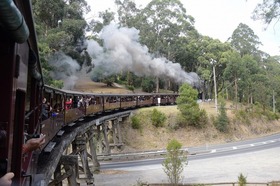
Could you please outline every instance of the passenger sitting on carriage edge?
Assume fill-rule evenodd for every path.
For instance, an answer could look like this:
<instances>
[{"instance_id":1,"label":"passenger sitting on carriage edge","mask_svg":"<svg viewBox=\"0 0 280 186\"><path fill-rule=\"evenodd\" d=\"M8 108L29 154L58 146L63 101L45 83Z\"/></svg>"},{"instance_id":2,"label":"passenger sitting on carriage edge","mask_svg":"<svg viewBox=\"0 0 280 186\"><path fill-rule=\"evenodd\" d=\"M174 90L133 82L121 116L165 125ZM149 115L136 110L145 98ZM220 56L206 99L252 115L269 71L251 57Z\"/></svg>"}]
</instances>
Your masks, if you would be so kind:
<instances>
[{"instance_id":1,"label":"passenger sitting on carriage edge","mask_svg":"<svg viewBox=\"0 0 280 186\"><path fill-rule=\"evenodd\" d=\"M46 98L43 98L42 105L42 120L45 120L50 117L49 116L48 114L51 109L50 105L48 105L50 104L46 102Z\"/></svg>"}]
</instances>

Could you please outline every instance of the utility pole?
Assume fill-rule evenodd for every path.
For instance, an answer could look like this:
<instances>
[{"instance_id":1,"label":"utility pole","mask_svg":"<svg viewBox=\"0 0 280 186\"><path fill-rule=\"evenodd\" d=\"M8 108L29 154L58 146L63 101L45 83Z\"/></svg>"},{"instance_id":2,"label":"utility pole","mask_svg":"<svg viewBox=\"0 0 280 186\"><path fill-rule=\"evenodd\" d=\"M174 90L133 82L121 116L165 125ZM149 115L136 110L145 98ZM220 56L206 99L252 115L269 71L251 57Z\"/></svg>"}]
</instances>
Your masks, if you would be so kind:
<instances>
[{"instance_id":1,"label":"utility pole","mask_svg":"<svg viewBox=\"0 0 280 186\"><path fill-rule=\"evenodd\" d=\"M276 104L275 100L274 89L273 92L273 112L274 114L276 109L275 108L275 104Z\"/></svg>"},{"instance_id":2,"label":"utility pole","mask_svg":"<svg viewBox=\"0 0 280 186\"><path fill-rule=\"evenodd\" d=\"M217 91L216 80L215 65L214 63L213 65L213 74L214 78L213 76L214 82L214 86L215 100L215 108L216 112L218 112L218 108L217 95Z\"/></svg>"}]
</instances>

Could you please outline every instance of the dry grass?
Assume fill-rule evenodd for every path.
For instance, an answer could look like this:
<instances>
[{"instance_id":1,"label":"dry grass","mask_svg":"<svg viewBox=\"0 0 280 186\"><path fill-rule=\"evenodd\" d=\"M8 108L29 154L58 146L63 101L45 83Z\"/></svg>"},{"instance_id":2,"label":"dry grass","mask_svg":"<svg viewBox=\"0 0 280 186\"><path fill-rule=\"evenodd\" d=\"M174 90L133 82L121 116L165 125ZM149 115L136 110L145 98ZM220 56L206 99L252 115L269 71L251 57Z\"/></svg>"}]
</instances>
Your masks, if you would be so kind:
<instances>
[{"instance_id":1,"label":"dry grass","mask_svg":"<svg viewBox=\"0 0 280 186\"><path fill-rule=\"evenodd\" d=\"M212 143L216 143L221 141L217 132L213 126L208 126L203 129L198 129L191 127L181 128L178 130L174 130L168 127L172 125L176 120L176 115L180 112L177 110L177 106L162 106L158 107L147 108L141 109L135 112L135 114L139 114L141 118L148 118L148 114L151 113L152 108L155 108L162 112L166 115L168 119L165 123L165 127L157 128L150 123L148 119L141 120L143 128L139 130L132 129L129 122L126 123L124 129L124 134L126 134L125 138L126 142L129 147L129 151L133 150L137 151L140 150L165 149L168 143L171 139L175 138L182 143L184 147L194 146L204 144L206 145Z\"/></svg>"},{"instance_id":2,"label":"dry grass","mask_svg":"<svg viewBox=\"0 0 280 186\"><path fill-rule=\"evenodd\" d=\"M233 110L228 109L227 114L231 121L228 133L222 133L216 130L211 121L211 115L216 116L217 114L213 103L201 103L200 107L206 110L209 118L209 122L207 126L202 129L198 129L189 126L185 128L181 128L177 130L171 129L168 126L172 125L172 123L176 122L176 115L180 112L177 110L177 106L160 106L140 109L134 112L141 118L143 128L140 130L131 129L131 125L128 120L123 129L123 134L125 134L125 138L127 147L126 147L125 151L139 151L158 149L165 149L168 143L172 139L176 139L182 143L184 147L200 146L235 141L253 138L280 132L280 122L276 121L272 122L259 121L252 121L251 124L244 123L242 124L233 122L234 118ZM165 127L159 128L154 127L149 120L149 113L155 108L164 113L168 118L165 124ZM231 105L228 102L227 105Z\"/></svg>"}]
</instances>

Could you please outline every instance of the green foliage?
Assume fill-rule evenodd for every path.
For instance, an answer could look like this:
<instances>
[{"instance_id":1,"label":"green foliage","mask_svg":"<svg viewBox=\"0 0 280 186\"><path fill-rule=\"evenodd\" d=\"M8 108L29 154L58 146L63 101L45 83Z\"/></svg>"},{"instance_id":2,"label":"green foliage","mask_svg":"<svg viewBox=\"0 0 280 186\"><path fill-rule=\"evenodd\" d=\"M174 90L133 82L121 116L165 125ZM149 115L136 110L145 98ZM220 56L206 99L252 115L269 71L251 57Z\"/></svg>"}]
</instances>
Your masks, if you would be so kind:
<instances>
[{"instance_id":1,"label":"green foliage","mask_svg":"<svg viewBox=\"0 0 280 186\"><path fill-rule=\"evenodd\" d=\"M133 93L135 89L135 87L131 85L130 85L125 86L129 89L128 90L132 91Z\"/></svg>"},{"instance_id":2,"label":"green foliage","mask_svg":"<svg viewBox=\"0 0 280 186\"><path fill-rule=\"evenodd\" d=\"M59 80L52 80L51 84L50 85L50 86L61 89L63 88L63 81Z\"/></svg>"},{"instance_id":3,"label":"green foliage","mask_svg":"<svg viewBox=\"0 0 280 186\"><path fill-rule=\"evenodd\" d=\"M81 55L78 51L74 50L69 50L71 51L67 51L67 55L76 60L81 67L85 61L86 62L88 67L89 66L91 65L88 65L89 63L88 59L89 60L91 61L91 59L86 58L89 57L85 55Z\"/></svg>"},{"instance_id":4,"label":"green foliage","mask_svg":"<svg viewBox=\"0 0 280 186\"><path fill-rule=\"evenodd\" d=\"M229 120L227 116L225 106L225 102L221 101L220 104L219 113L217 117L217 119L214 124L217 130L219 130L221 132L227 132L228 130Z\"/></svg>"},{"instance_id":5,"label":"green foliage","mask_svg":"<svg viewBox=\"0 0 280 186\"><path fill-rule=\"evenodd\" d=\"M181 61L188 61L187 56L181 56L176 59L180 51L182 54L186 53L186 42L179 38L184 38L195 35L198 35L193 25L194 21L193 17L186 14L186 10L181 2L177 0L153 0L137 15L134 21L134 27L141 30L140 32L141 38L141 42L148 46L149 50L153 53L157 55L162 55L170 60Z\"/></svg>"},{"instance_id":6,"label":"green foliage","mask_svg":"<svg viewBox=\"0 0 280 186\"><path fill-rule=\"evenodd\" d=\"M44 83L53 87L57 88L62 89L64 85L63 81L59 80L55 80L51 78L48 70L44 69L43 70L42 68L43 72Z\"/></svg>"},{"instance_id":7,"label":"green foliage","mask_svg":"<svg viewBox=\"0 0 280 186\"><path fill-rule=\"evenodd\" d=\"M108 86L112 86L115 81L115 75L110 75L106 74L102 66L98 66L98 67L93 68L91 78L92 81L98 82L102 82L106 84Z\"/></svg>"},{"instance_id":8,"label":"green foliage","mask_svg":"<svg viewBox=\"0 0 280 186\"><path fill-rule=\"evenodd\" d=\"M155 127L163 127L164 125L165 120L166 122L167 116L166 118L165 114L154 108L152 111L151 115L151 119L152 123Z\"/></svg>"},{"instance_id":9,"label":"green foliage","mask_svg":"<svg viewBox=\"0 0 280 186\"><path fill-rule=\"evenodd\" d=\"M198 94L197 90L193 89L190 85L185 83L179 88L179 92L180 96L176 99L178 109L180 110L182 118L180 119L184 120L187 125L193 126L198 128L202 128L206 125L207 121L207 115L205 110L201 110L197 102L197 98Z\"/></svg>"},{"instance_id":10,"label":"green foliage","mask_svg":"<svg viewBox=\"0 0 280 186\"><path fill-rule=\"evenodd\" d=\"M167 148L167 153L165 159L162 164L164 172L165 172L168 177L169 181L172 185L178 185L178 184L182 179L182 173L184 169L184 165L187 164L187 157L185 153L181 150L182 144L175 139L173 139L168 143Z\"/></svg>"},{"instance_id":11,"label":"green foliage","mask_svg":"<svg viewBox=\"0 0 280 186\"><path fill-rule=\"evenodd\" d=\"M247 180L245 176L241 173L240 174L238 177L238 182L239 186L246 186L247 182Z\"/></svg>"},{"instance_id":12,"label":"green foliage","mask_svg":"<svg viewBox=\"0 0 280 186\"><path fill-rule=\"evenodd\" d=\"M87 12L89 8L85 0L73 0L69 1L57 0L51 0L47 2L43 0L32 0L35 24L37 32L39 53L43 71L45 83L49 85L61 88L63 87L63 81L54 80L51 75L50 71L54 71L55 67L50 65L48 61L57 51L59 51L71 56L78 61L81 66L85 63L90 64L91 60L87 54L81 53L82 49L80 41L84 40L84 30L88 23L83 19L83 14Z\"/></svg>"},{"instance_id":13,"label":"green foliage","mask_svg":"<svg viewBox=\"0 0 280 186\"><path fill-rule=\"evenodd\" d=\"M141 129L142 127L140 121L140 119L136 116L132 116L131 119L132 124L131 122L131 124L133 129Z\"/></svg>"},{"instance_id":14,"label":"green foliage","mask_svg":"<svg viewBox=\"0 0 280 186\"><path fill-rule=\"evenodd\" d=\"M44 82L45 84L50 85L52 80L52 78L50 76L50 72L47 70L43 68L42 70Z\"/></svg>"},{"instance_id":15,"label":"green foliage","mask_svg":"<svg viewBox=\"0 0 280 186\"><path fill-rule=\"evenodd\" d=\"M279 118L279 114L277 113L275 113L269 110L267 110L264 112L263 113L269 121L278 120Z\"/></svg>"},{"instance_id":16,"label":"green foliage","mask_svg":"<svg viewBox=\"0 0 280 186\"><path fill-rule=\"evenodd\" d=\"M155 88L155 84L153 79L149 78L143 78L141 85L142 90L146 92L153 92L153 91Z\"/></svg>"},{"instance_id":17,"label":"green foliage","mask_svg":"<svg viewBox=\"0 0 280 186\"><path fill-rule=\"evenodd\" d=\"M235 118L243 123L248 124L250 124L251 123L250 118L250 114L253 114L245 111L246 110L240 109L242 110L237 110L235 113Z\"/></svg>"},{"instance_id":18,"label":"green foliage","mask_svg":"<svg viewBox=\"0 0 280 186\"><path fill-rule=\"evenodd\" d=\"M106 84L108 87L112 87L114 82L114 76L109 76L105 78L104 78L102 82Z\"/></svg>"},{"instance_id":19,"label":"green foliage","mask_svg":"<svg viewBox=\"0 0 280 186\"><path fill-rule=\"evenodd\" d=\"M261 43L259 40L258 36L254 34L254 32L248 25L241 23L240 23L236 29L234 31L231 37L231 41L230 42L233 47L238 51L239 51L240 55L243 56L246 54L252 54L257 52L258 48L258 47Z\"/></svg>"},{"instance_id":20,"label":"green foliage","mask_svg":"<svg viewBox=\"0 0 280 186\"><path fill-rule=\"evenodd\" d=\"M67 46L70 44L71 40L71 36L70 36L64 31L60 31L58 32L52 32L46 37L46 41L51 49L60 50L62 47Z\"/></svg>"},{"instance_id":21,"label":"green foliage","mask_svg":"<svg viewBox=\"0 0 280 186\"><path fill-rule=\"evenodd\" d=\"M253 14L253 19L256 20L261 20L265 22L268 26L270 24L272 20L278 20L280 16L279 14L280 8L279 8L280 3L279 1L275 1L263 0L261 4L260 2L255 8Z\"/></svg>"},{"instance_id":22,"label":"green foliage","mask_svg":"<svg viewBox=\"0 0 280 186\"><path fill-rule=\"evenodd\" d=\"M70 35L73 43L76 43L79 38L83 37L84 33L84 31L83 31L87 24L85 20L79 19L64 19L63 24L62 22L62 27L61 29L65 31L68 35Z\"/></svg>"},{"instance_id":23,"label":"green foliage","mask_svg":"<svg viewBox=\"0 0 280 186\"><path fill-rule=\"evenodd\" d=\"M49 54L50 56L51 50L48 45L48 44L43 42L39 42L38 44L38 48L41 62L42 66L42 68L48 70L48 71L52 70L51 66L50 66L47 61Z\"/></svg>"}]
</instances>

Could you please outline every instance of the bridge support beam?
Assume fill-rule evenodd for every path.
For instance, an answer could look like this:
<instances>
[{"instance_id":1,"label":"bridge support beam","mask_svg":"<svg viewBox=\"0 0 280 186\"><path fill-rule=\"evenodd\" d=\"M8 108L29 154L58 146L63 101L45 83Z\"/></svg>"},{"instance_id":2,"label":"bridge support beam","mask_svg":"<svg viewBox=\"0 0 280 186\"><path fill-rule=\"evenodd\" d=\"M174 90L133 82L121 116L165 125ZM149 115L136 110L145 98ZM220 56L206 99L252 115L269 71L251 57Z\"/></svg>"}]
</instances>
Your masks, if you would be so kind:
<instances>
[{"instance_id":1,"label":"bridge support beam","mask_svg":"<svg viewBox=\"0 0 280 186\"><path fill-rule=\"evenodd\" d=\"M104 136L105 148L105 153L106 155L110 155L111 153L109 144L108 135L108 121L106 121L102 124L103 138Z\"/></svg>"},{"instance_id":2,"label":"bridge support beam","mask_svg":"<svg viewBox=\"0 0 280 186\"><path fill-rule=\"evenodd\" d=\"M116 148L119 148L123 146L122 140L122 136L120 128L120 121L118 121L122 119L120 118L116 118L118 119L115 119L111 121L112 123L112 127L111 131L113 136L113 144L109 145L112 147L116 150L118 149Z\"/></svg>"},{"instance_id":3,"label":"bridge support beam","mask_svg":"<svg viewBox=\"0 0 280 186\"><path fill-rule=\"evenodd\" d=\"M87 131L87 135L89 143L90 151L91 158L93 163L93 167L92 171L95 172L99 172L100 170L100 163L98 161L97 156L96 149L94 134L94 127L91 127L91 129Z\"/></svg>"},{"instance_id":4,"label":"bridge support beam","mask_svg":"<svg viewBox=\"0 0 280 186\"><path fill-rule=\"evenodd\" d=\"M47 185L52 186L63 186L62 181L67 178L68 182L68 185L78 185L77 181L76 181L78 177L78 156L74 155L62 155L60 159L59 164L58 164L54 173L54 181L53 181ZM63 175L62 173L61 168L61 167L62 164L65 170Z\"/></svg>"},{"instance_id":5,"label":"bridge support beam","mask_svg":"<svg viewBox=\"0 0 280 186\"><path fill-rule=\"evenodd\" d=\"M97 126L97 130L96 134L97 132L96 138L97 144L97 148L96 146L98 154L102 154L103 150L102 151L103 147L102 149L103 144L102 146L101 132L101 125L99 125Z\"/></svg>"},{"instance_id":6,"label":"bridge support beam","mask_svg":"<svg viewBox=\"0 0 280 186\"><path fill-rule=\"evenodd\" d=\"M112 145L114 145L114 149L117 150L117 143L118 145L117 137L116 126L115 121L117 120L113 120L112 122L112 126L113 140L114 144Z\"/></svg>"},{"instance_id":7,"label":"bridge support beam","mask_svg":"<svg viewBox=\"0 0 280 186\"><path fill-rule=\"evenodd\" d=\"M117 129L118 142L119 144L123 144L121 130L120 125L120 121L122 121L122 118L117 118L119 119L115 120Z\"/></svg>"},{"instance_id":8,"label":"bridge support beam","mask_svg":"<svg viewBox=\"0 0 280 186\"><path fill-rule=\"evenodd\" d=\"M72 144L73 152L75 154L79 154L82 164L81 170L83 171L86 177L86 181L87 185L94 185L94 180L93 175L90 170L89 165L88 158L87 154L88 156L86 145L86 136L84 135L80 135L82 136L77 136L75 140L74 140ZM80 170L80 167L79 168Z\"/></svg>"}]
</instances>

